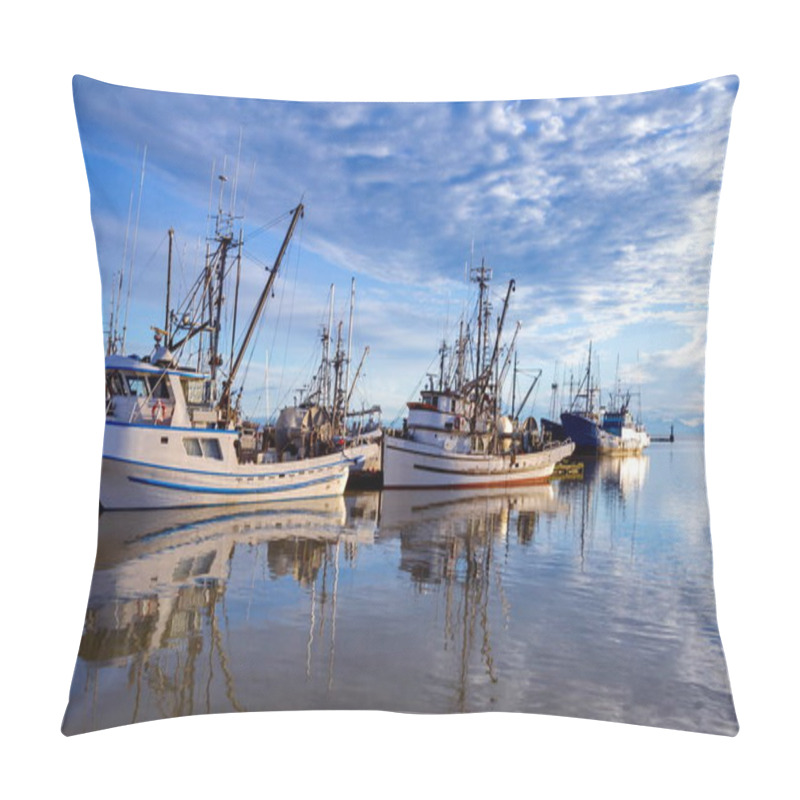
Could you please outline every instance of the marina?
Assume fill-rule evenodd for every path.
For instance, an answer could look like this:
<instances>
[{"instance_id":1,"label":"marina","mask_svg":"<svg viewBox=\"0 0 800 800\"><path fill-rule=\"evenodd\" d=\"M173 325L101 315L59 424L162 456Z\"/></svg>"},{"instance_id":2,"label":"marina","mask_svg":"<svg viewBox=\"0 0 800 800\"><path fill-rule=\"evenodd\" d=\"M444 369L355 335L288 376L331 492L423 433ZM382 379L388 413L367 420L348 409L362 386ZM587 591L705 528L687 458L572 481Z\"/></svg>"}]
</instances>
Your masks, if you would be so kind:
<instances>
[{"instance_id":1,"label":"marina","mask_svg":"<svg viewBox=\"0 0 800 800\"><path fill-rule=\"evenodd\" d=\"M289 404L283 405L273 420L249 419L242 409L243 386L236 383L243 362L252 358L253 337L266 312L283 260L305 208L301 202L288 213L288 228L256 301L243 336L237 337L239 307L249 299L240 295L244 233L233 207L237 186L229 189L231 208L223 211L227 177L219 174L217 206L202 268L187 294L175 305L172 295L174 230L169 230L163 327L155 326L153 351L143 357L125 354L129 295L120 332L122 270L111 302L106 349L106 415L100 499L102 510L194 507L293 501L341 495L346 488L426 489L504 488L545 483L556 474L580 478L582 466L558 467L575 453L615 455L640 454L652 441L640 419L635 421L630 407L633 392L616 381L607 405L599 404L600 386L592 375L592 342L584 374L557 422L558 384L553 382L549 415L536 421L533 396L543 370L535 369L526 391L518 395L518 339L523 323L518 320L508 341L503 338L516 280L509 279L499 313L494 317L491 297L493 270L482 258L478 268L470 264L464 275L477 290L472 309L463 311L454 343L440 343L438 373L430 373L418 400L407 401L401 428L383 425L379 403L355 405L352 397L371 347L366 346L356 366L352 355L356 282L351 277L347 328L335 316L335 284L330 285L326 324L321 327L319 361ZM224 335L230 337L230 354L224 353Z\"/></svg>"},{"instance_id":2,"label":"marina","mask_svg":"<svg viewBox=\"0 0 800 800\"><path fill-rule=\"evenodd\" d=\"M432 116L401 104L301 105L222 100L220 135L197 136L197 152L180 152L180 136L160 137L137 151L117 117L107 121L117 137L83 139L88 175L109 180L92 198L113 198L107 210L93 204L107 315L105 417L96 564L63 731L68 735L149 720L241 711L355 709L441 714L499 711L560 715L730 735L738 730L715 617L704 476L701 353L705 267L693 261L673 284L662 261L669 241L653 198L612 194L621 211L606 226L590 219L605 209L592 174L556 166L543 153L559 141L542 134L536 104L442 104ZM421 142L469 143L461 127L473 118L487 145L464 161L454 148L450 179L439 179L443 152L415 173L426 157ZM543 179L554 193L576 191L577 204L521 196L507 181L522 174ZM131 109L138 93L76 78L76 93L125 94L114 107ZM124 221L123 187L133 152L142 153ZM714 95L689 87L695 105L730 96L732 85L712 86ZM707 230L690 226L674 239L693 259L705 246L684 241ZM210 121L193 96L181 102L201 132ZM651 447L651 430L680 431L669 447ZM444 128L394 144L412 130L422 132L437 118ZM526 161L528 173L498 166L507 159ZM538 397L552 365L549 404ZM86 113L103 117L104 101L92 101ZM640 184L665 186L670 170ZM641 229L624 236L617 229L635 219ZM681 94L666 96L664 108L687 101ZM498 168L492 181L480 180L489 163ZM570 136L586 130L572 118Z\"/></svg>"},{"instance_id":3,"label":"marina","mask_svg":"<svg viewBox=\"0 0 800 800\"><path fill-rule=\"evenodd\" d=\"M290 501L340 495L346 487L452 489L522 486L546 482L577 445L567 433L584 440L562 417L564 438L542 437L535 417L521 414L542 372L538 370L522 400L516 401L518 323L509 344L501 339L516 281L510 279L500 314L493 322L489 297L492 270L484 263L470 270L470 279L479 289L473 317L461 319L457 342L452 347L442 344L438 386L432 377L419 402L411 402L401 430L381 427L379 404L355 410L350 402L370 347L366 347L351 379L355 279L351 280L349 315L345 345L342 320L334 324L334 285L330 287L328 322L322 329L320 363L292 405L283 407L273 424L248 420L241 411L241 387L237 395L236 378L274 287L282 261L305 207L301 203L290 212L290 224L238 348L236 334L243 235L234 231L234 213L222 211L226 179L220 175L219 206L204 266L189 294L176 309L171 304L173 230L170 235L163 328L153 326L155 345L146 357L125 354L125 335L119 335L114 319L119 301L115 298L109 322L106 363L106 414L100 506L107 510L191 507ZM618 449L631 450L625 407L603 424L605 438L625 443ZM222 349L223 312L234 263L236 268L228 363ZM511 403L503 396L512 362L514 367Z\"/></svg>"}]
</instances>

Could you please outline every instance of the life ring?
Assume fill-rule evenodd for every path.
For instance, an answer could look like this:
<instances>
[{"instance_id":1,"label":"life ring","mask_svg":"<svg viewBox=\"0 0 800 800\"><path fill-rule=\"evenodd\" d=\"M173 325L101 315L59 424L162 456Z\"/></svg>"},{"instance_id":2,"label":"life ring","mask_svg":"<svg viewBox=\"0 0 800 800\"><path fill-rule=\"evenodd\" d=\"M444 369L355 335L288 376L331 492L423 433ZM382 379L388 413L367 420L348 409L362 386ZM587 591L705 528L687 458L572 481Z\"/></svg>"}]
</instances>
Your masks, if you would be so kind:
<instances>
[{"instance_id":1,"label":"life ring","mask_svg":"<svg viewBox=\"0 0 800 800\"><path fill-rule=\"evenodd\" d=\"M151 413L153 423L156 424L163 422L166 414L166 407L163 401L159 398L153 405Z\"/></svg>"}]
</instances>

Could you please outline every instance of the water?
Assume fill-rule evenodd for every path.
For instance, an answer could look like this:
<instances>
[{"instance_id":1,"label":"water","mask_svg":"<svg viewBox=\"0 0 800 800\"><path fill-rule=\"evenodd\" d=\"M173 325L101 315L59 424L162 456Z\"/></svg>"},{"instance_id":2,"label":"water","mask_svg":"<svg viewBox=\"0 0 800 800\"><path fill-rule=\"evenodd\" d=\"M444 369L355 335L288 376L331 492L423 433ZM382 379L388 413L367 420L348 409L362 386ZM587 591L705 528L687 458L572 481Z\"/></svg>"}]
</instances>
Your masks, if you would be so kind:
<instances>
[{"instance_id":1,"label":"water","mask_svg":"<svg viewBox=\"0 0 800 800\"><path fill-rule=\"evenodd\" d=\"M375 709L427 713L510 711L572 716L731 735L738 730L716 618L701 441L653 445L643 457L586 460L584 478L510 492L373 492L297 505L233 511L114 512L101 515L98 555L64 729L69 734L173 716L238 711L306 709Z\"/></svg>"}]
</instances>

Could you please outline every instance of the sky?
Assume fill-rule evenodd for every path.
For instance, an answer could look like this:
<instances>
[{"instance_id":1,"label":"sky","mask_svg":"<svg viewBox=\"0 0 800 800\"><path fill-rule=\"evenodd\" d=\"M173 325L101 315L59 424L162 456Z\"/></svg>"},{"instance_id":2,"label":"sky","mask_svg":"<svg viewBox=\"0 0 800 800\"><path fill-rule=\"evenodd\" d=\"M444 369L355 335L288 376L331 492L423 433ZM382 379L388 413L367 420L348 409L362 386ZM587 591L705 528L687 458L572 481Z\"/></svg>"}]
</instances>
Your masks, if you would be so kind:
<instances>
[{"instance_id":1,"label":"sky","mask_svg":"<svg viewBox=\"0 0 800 800\"><path fill-rule=\"evenodd\" d=\"M397 423L429 372L436 371L440 342L456 338L459 316L473 306L476 287L468 281L469 267L485 262L494 271L490 298L499 312L510 278L516 283L506 323L508 335L521 322L517 345L522 392L538 369L542 373L529 414L547 416L553 381L564 389L585 370L589 341L594 351L593 368L606 400L617 376L641 398L634 405L654 433L666 432L671 423L701 428L708 285L719 189L737 78L727 77L689 86L630 95L552 100L440 103L308 103L238 99L144 91L77 78L74 87L103 287L103 320L107 326L112 288L121 269L127 306L126 352L144 355L153 349L152 325L163 325L168 228L175 229L173 297L182 296L202 266L211 216L219 203L220 173L226 176L222 205L242 218L245 238L240 306L248 317L289 224L286 214L302 200L306 212L284 261L246 369L243 410L258 418L292 402L316 368L331 284L335 286L335 319L347 321L351 279L356 285L353 369L368 345L369 351L353 403L382 406L384 423Z\"/></svg>"}]
</instances>

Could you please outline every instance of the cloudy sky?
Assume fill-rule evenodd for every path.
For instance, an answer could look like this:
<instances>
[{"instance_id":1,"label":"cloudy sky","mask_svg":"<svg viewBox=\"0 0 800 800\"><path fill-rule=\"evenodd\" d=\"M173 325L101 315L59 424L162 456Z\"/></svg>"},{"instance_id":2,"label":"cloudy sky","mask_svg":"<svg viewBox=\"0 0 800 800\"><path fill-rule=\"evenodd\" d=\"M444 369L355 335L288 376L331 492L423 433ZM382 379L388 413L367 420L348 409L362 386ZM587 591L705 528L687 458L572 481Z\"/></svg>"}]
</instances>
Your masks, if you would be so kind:
<instances>
[{"instance_id":1,"label":"cloudy sky","mask_svg":"<svg viewBox=\"0 0 800 800\"><path fill-rule=\"evenodd\" d=\"M286 213L302 199L307 211L289 251L250 360L246 378L245 410L257 416L291 401L313 372L331 284L336 286L336 317L346 319L351 277L356 281L354 360L371 347L356 402L380 403L390 424L414 398L426 372L435 371L440 341L454 337L460 314L475 301L467 267L483 260L493 269L492 302L499 311L509 278L517 281L506 328L520 321L519 365L524 375L542 369L534 415L547 413L551 382L580 378L591 339L604 396L612 389L618 361L620 378L640 392L644 419L658 433L673 421L696 425L701 422L707 293L717 203L731 108L739 81L730 77L686 87L617 97L468 103L296 103L204 97L127 89L79 78L75 82L76 106L92 196L92 213L103 285L103 317L107 323L112 283L122 266L131 287L126 352L149 353L152 343L151 325L162 325L168 229L174 227L176 248L173 298L187 289L202 263L211 212L216 208L220 174L226 174L224 206L232 201L244 224L243 303L248 314L287 229Z\"/></svg>"}]
</instances>

